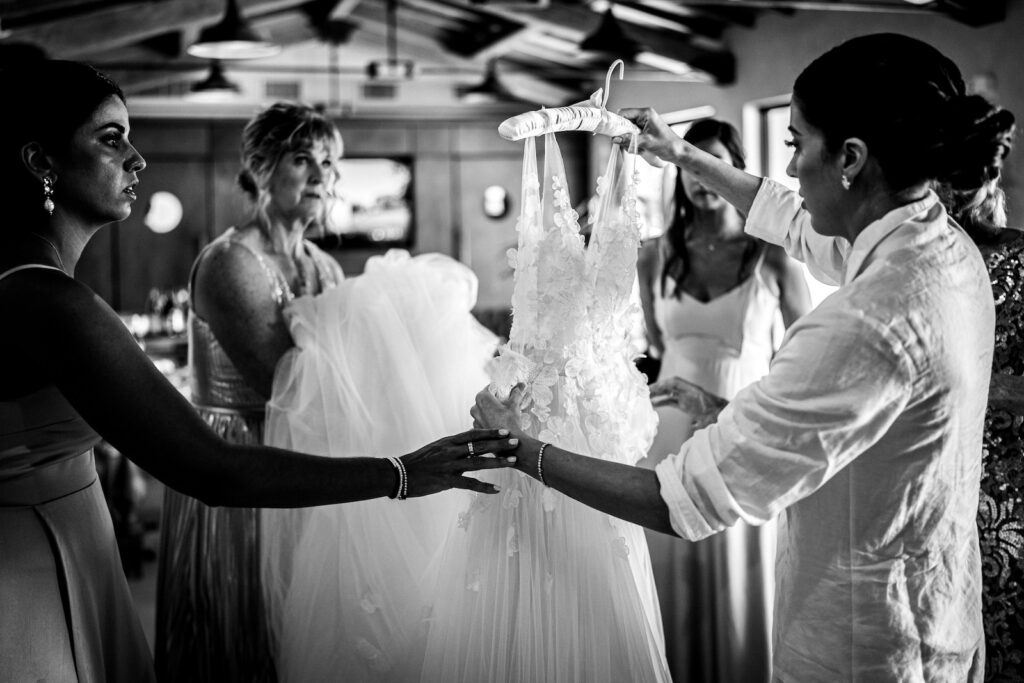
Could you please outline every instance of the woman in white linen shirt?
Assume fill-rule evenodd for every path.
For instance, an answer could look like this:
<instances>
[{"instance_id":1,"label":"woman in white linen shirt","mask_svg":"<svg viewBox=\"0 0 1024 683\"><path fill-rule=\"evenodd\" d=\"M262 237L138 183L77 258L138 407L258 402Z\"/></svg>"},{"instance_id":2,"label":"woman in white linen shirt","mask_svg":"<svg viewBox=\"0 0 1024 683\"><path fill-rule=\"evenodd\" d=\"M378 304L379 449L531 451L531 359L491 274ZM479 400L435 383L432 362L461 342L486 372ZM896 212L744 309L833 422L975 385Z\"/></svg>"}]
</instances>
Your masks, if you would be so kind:
<instances>
[{"instance_id":1,"label":"woman in white linen shirt","mask_svg":"<svg viewBox=\"0 0 1024 683\"><path fill-rule=\"evenodd\" d=\"M965 92L958 68L934 48L905 36L882 34L852 39L813 61L794 84L791 126L794 155L787 172L800 180L800 194L745 173L683 142L650 109L621 112L640 126L641 152L679 165L748 215L747 230L806 262L816 277L841 288L791 327L766 377L740 392L728 405L679 380L667 387L691 413L703 407L712 421L652 472L584 457L526 437L518 428L519 388L505 405L482 391L473 412L478 424L511 427L521 439L517 468L576 499L624 519L692 540L704 538L740 520L759 525L781 513L777 565L773 675L777 681L981 681L983 670L979 549L975 525L981 462L981 441L993 347L993 306L984 262L968 236L950 220L931 187L937 181L973 191L997 180L1013 129L1013 115Z\"/></svg>"}]
</instances>

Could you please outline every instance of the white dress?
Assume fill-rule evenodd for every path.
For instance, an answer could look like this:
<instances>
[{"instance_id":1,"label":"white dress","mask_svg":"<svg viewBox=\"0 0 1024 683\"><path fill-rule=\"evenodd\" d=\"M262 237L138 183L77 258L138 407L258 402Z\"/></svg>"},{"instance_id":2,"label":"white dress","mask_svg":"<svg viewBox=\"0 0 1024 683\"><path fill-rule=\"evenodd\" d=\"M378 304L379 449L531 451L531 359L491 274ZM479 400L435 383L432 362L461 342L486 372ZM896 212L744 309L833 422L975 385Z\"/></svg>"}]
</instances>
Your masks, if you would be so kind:
<instances>
[{"instance_id":1,"label":"white dress","mask_svg":"<svg viewBox=\"0 0 1024 683\"><path fill-rule=\"evenodd\" d=\"M420 680L426 683L637 683L669 680L656 595L643 530L576 502L513 470L480 475L502 487L498 496L477 495L462 513L442 553L428 611L429 625ZM553 134L545 138L544 195L541 199L534 139L526 141L519 249L509 255L516 270L513 300L514 318L510 341L492 367L493 388L502 396L518 381L526 382L532 403L524 414L524 430L545 441L602 459L633 464L645 455L657 425L646 384L631 360L627 332L640 310L630 302L639 238L632 160L616 148L597 189L602 199L589 246L585 247L565 186L565 174Z\"/></svg>"},{"instance_id":2,"label":"white dress","mask_svg":"<svg viewBox=\"0 0 1024 683\"><path fill-rule=\"evenodd\" d=\"M674 677L696 683L768 682L770 675L771 614L774 583L775 522L756 527L740 522L713 537L695 543L651 531L647 534L663 617L670 664ZM763 251L749 277L731 290L705 303L683 292L679 298L663 294L659 277L655 289L654 313L659 329L663 330L665 347L659 381L678 376L730 401L739 390L767 374L774 348L773 340L780 309L778 291L764 278ZM677 452L692 433L691 418L674 407L660 407L659 431L651 451L655 460Z\"/></svg>"},{"instance_id":3,"label":"white dress","mask_svg":"<svg viewBox=\"0 0 1024 683\"><path fill-rule=\"evenodd\" d=\"M435 254L410 258L406 252L394 251L368 261L364 275L344 280L337 287L318 296L296 298L285 310L296 347L283 357L276 370L272 398L267 406L266 444L332 457L404 455L436 439L471 428L470 410L476 393L488 382L484 368L497 342L469 313L476 300L477 279L469 269L447 257ZM401 501L382 499L301 510L267 510L263 511L262 564L278 679L283 683L412 681L419 666L414 656L423 640L422 595L429 587L429 567L460 510L465 509L470 496L463 491Z\"/></svg>"}]
</instances>

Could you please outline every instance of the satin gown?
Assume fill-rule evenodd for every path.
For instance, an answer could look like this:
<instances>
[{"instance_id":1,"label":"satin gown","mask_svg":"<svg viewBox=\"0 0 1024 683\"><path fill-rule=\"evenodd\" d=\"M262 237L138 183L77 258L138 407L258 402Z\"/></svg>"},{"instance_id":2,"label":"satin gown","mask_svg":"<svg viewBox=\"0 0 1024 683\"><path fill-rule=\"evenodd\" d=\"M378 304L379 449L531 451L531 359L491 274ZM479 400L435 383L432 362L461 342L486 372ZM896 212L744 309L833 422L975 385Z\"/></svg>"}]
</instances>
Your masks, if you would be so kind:
<instances>
[{"instance_id":1,"label":"satin gown","mask_svg":"<svg viewBox=\"0 0 1024 683\"><path fill-rule=\"evenodd\" d=\"M168 489L165 494L162 520L157 599L156 662L161 681L168 683L256 683L276 681L268 636L259 576L259 510L249 508L209 507L195 499ZM189 362L191 370L191 399L200 415L216 433L231 443L263 444L265 400L247 385L205 320L191 312L189 318ZM199 263L207 251L229 241L252 252L272 285L275 302L282 307L295 297L282 273L270 260L237 240L231 229L204 249L195 263ZM307 243L306 247L317 266L320 288L332 287L342 279L340 268L331 258Z\"/></svg>"},{"instance_id":2,"label":"satin gown","mask_svg":"<svg viewBox=\"0 0 1024 683\"><path fill-rule=\"evenodd\" d=\"M133 683L155 681L151 657L120 561L110 517L96 473L92 448L101 440L53 385L13 400L0 401L0 681L96 682ZM15 274L20 268L1 274L0 279ZM50 268L38 264L24 268Z\"/></svg>"},{"instance_id":3,"label":"satin gown","mask_svg":"<svg viewBox=\"0 0 1024 683\"><path fill-rule=\"evenodd\" d=\"M695 683L753 683L770 680L770 632L774 579L775 524L753 527L741 522L719 534L695 543L648 530L647 535L665 631L668 661L675 679ZM664 295L658 282L655 286L655 320L663 333L665 347L659 380L679 376L729 400L738 390L766 374L774 348L773 337L779 311L779 296L763 275L763 252L750 277L728 292L705 303L683 292L679 298ZM657 459L677 450L692 432L689 417L674 407L661 407L659 411L659 430L651 454Z\"/></svg>"}]
</instances>

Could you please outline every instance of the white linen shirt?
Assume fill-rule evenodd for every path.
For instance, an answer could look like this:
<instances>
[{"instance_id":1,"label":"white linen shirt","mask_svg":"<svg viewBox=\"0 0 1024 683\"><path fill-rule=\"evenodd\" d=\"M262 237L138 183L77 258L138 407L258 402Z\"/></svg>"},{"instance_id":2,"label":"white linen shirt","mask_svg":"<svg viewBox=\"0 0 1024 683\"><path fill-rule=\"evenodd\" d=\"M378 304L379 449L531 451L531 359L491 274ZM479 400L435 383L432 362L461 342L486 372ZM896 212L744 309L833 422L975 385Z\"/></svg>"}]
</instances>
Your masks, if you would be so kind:
<instances>
[{"instance_id":1,"label":"white linen shirt","mask_svg":"<svg viewBox=\"0 0 1024 683\"><path fill-rule=\"evenodd\" d=\"M675 532L690 540L701 539L741 520L758 525L781 513L776 569L773 674L778 681L955 681L982 680L984 645L981 617L980 558L975 520L980 484L982 434L993 348L994 306L984 261L965 233L949 221L935 194L891 212L865 228L853 243L816 234L797 194L767 179L756 196L747 224L748 233L784 247L790 255L807 263L813 275L840 288L790 328L767 376L740 392L711 426L698 432L656 469Z\"/></svg>"}]
</instances>

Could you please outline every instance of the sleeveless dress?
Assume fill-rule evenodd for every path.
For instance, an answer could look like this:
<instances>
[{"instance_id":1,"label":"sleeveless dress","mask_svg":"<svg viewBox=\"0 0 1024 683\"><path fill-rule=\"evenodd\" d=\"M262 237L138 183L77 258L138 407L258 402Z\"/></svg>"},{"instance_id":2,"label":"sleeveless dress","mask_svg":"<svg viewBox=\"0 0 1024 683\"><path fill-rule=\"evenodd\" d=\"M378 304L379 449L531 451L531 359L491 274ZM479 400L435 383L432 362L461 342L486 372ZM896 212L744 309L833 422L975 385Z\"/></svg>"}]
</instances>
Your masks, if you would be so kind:
<instances>
[{"instance_id":1,"label":"sleeveless dress","mask_svg":"<svg viewBox=\"0 0 1024 683\"><path fill-rule=\"evenodd\" d=\"M487 379L484 369L496 346L496 338L476 321L470 312L476 301L477 279L469 268L440 253L411 257L406 251L396 250L368 260L364 273L320 295L298 297L284 309L296 345L277 365L271 400L267 403L266 444L331 457L400 456L438 439L473 427L469 410ZM424 632L423 595L434 595L433 561L469 496L464 490L399 501L382 498L302 510L262 510L264 582L271 619L278 679L283 683L395 683L418 680Z\"/></svg>"},{"instance_id":2,"label":"sleeveless dress","mask_svg":"<svg viewBox=\"0 0 1024 683\"><path fill-rule=\"evenodd\" d=\"M428 632L420 681L427 683L636 683L669 681L660 618L643 529L585 506L514 470L479 474L502 487L499 495L474 495L451 531L440 558L437 586L427 597ZM639 241L634 162L615 147L597 190L601 200L589 246L585 246L570 200L555 136L546 135L543 186L538 175L534 138L526 139L518 249L509 254L515 273L511 340L491 368L492 390L505 396L516 382L525 381L531 402L524 415L523 430L543 440L602 459L633 464L645 455L656 426L645 380L632 363L628 331L639 316L639 307L630 303Z\"/></svg>"},{"instance_id":3,"label":"sleeveless dress","mask_svg":"<svg viewBox=\"0 0 1024 683\"><path fill-rule=\"evenodd\" d=\"M771 672L770 634L774 581L775 523L756 528L739 522L722 533L695 543L654 532L647 533L664 623L669 662L674 676L681 681L716 683L768 681ZM780 306L777 293L763 277L763 251L750 276L736 287L705 303L684 292L677 298L663 294L659 280L655 285L654 313L657 324L663 332L665 349L659 379L678 376L730 401L737 391L766 375L773 352L773 331ZM656 459L675 452L692 433L689 417L674 407L658 408L660 423L652 454Z\"/></svg>"},{"instance_id":4,"label":"sleeveless dress","mask_svg":"<svg viewBox=\"0 0 1024 683\"><path fill-rule=\"evenodd\" d=\"M97 477L92 448L101 440L53 385L13 400L0 401L0 681L154 682L151 658L120 561L110 517ZM0 280L24 269L34 268L58 269L40 265L25 265L0 274Z\"/></svg>"},{"instance_id":5,"label":"sleeveless dress","mask_svg":"<svg viewBox=\"0 0 1024 683\"><path fill-rule=\"evenodd\" d=\"M251 508L209 507L195 499L168 489L165 493L162 519L157 594L156 663L161 680L170 683L255 683L275 681L259 579L259 511ZM231 443L262 444L265 401L247 385L205 320L190 311L188 324L191 399L200 415L217 434ZM273 287L274 301L282 307L295 297L281 271L268 259L235 238L235 229L230 229L201 252L190 274L190 290L197 266L207 251L228 243L249 250L260 263ZM309 242L304 245L315 263L320 287L329 288L342 279L339 265Z\"/></svg>"},{"instance_id":6,"label":"sleeveless dress","mask_svg":"<svg viewBox=\"0 0 1024 683\"><path fill-rule=\"evenodd\" d=\"M985 680L997 683L1024 680L1024 415L989 407L985 421L982 479L979 501L978 523L982 560L983 619L986 644ZM1024 376L1024 234L985 253L995 298L996 326L993 374Z\"/></svg>"}]
</instances>

